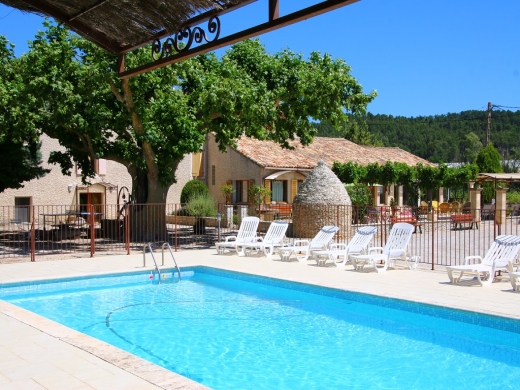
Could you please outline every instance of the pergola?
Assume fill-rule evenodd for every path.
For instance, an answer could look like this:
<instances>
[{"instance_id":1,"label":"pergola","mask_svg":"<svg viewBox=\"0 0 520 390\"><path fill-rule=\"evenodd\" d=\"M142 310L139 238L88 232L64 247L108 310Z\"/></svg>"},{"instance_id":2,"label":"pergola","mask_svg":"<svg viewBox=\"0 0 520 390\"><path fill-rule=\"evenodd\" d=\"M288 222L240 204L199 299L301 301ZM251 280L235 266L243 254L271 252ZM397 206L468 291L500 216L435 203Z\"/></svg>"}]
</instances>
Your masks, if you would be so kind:
<instances>
[{"instance_id":1,"label":"pergola","mask_svg":"<svg viewBox=\"0 0 520 390\"><path fill-rule=\"evenodd\" d=\"M500 182L520 182L520 173L479 173L476 179L477 182L494 182L496 188L496 184Z\"/></svg>"},{"instance_id":2,"label":"pergola","mask_svg":"<svg viewBox=\"0 0 520 390\"><path fill-rule=\"evenodd\" d=\"M279 14L280 0L268 0L267 21L263 23L224 37L220 37L221 25L219 17L255 2L255 0L66 0L0 0L3 4L23 11L52 17L80 35L119 56L119 77L127 78L241 41L321 14L360 1L358 0L327 0L283 16ZM124 55L147 44L152 44L151 62L137 68L125 70Z\"/></svg>"}]
</instances>

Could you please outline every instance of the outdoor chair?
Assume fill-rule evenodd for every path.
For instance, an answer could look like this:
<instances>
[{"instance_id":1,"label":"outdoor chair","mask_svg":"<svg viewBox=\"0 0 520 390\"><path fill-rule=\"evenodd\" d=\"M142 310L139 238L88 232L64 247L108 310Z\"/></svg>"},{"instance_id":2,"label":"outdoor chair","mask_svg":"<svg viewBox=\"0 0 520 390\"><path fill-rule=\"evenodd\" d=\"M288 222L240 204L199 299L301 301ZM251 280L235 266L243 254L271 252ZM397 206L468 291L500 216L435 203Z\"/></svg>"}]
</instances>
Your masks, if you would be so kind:
<instances>
[{"instance_id":1,"label":"outdoor chair","mask_svg":"<svg viewBox=\"0 0 520 390\"><path fill-rule=\"evenodd\" d=\"M482 209L481 212L481 219L482 221L487 220L492 220L494 219L495 209L495 205L493 204L484 204Z\"/></svg>"},{"instance_id":2,"label":"outdoor chair","mask_svg":"<svg viewBox=\"0 0 520 390\"><path fill-rule=\"evenodd\" d=\"M300 263L305 263L313 251L318 250L324 250L337 232L339 228L335 226L324 226L311 241L305 239L299 240L295 240L292 246L283 246L277 249L282 261L289 261L293 255Z\"/></svg>"},{"instance_id":3,"label":"outdoor chair","mask_svg":"<svg viewBox=\"0 0 520 390\"><path fill-rule=\"evenodd\" d=\"M453 213L457 213L461 211L461 207L459 202L455 201L450 204L450 212Z\"/></svg>"},{"instance_id":4,"label":"outdoor chair","mask_svg":"<svg viewBox=\"0 0 520 390\"><path fill-rule=\"evenodd\" d=\"M385 272L390 267L394 265L397 260L403 260L409 269L414 269L417 265L417 257L412 257L408 256L407 249L411 236L415 228L413 225L406 223L397 223L393 225L386 243L384 247L376 247L368 248L367 254L350 256L355 270L360 271L365 269L365 267L374 268L378 273Z\"/></svg>"},{"instance_id":5,"label":"outdoor chair","mask_svg":"<svg viewBox=\"0 0 520 390\"><path fill-rule=\"evenodd\" d=\"M331 261L334 266L341 268L349 262L349 257L354 254L365 254L367 250L368 246L376 232L377 228L373 226L365 226L358 229L354 237L350 240L348 244L342 243L332 243L328 249L320 251L313 251L312 254L318 265L326 265L327 261ZM339 257L343 260L338 261Z\"/></svg>"},{"instance_id":6,"label":"outdoor chair","mask_svg":"<svg viewBox=\"0 0 520 390\"><path fill-rule=\"evenodd\" d=\"M224 254L225 250L228 250L229 252L236 251L239 256L245 256L244 250L246 245L254 243L257 237L257 230L259 223L259 217L245 217L242 221L238 232L236 236L230 236L226 237L225 241L215 243L218 255Z\"/></svg>"},{"instance_id":7,"label":"outdoor chair","mask_svg":"<svg viewBox=\"0 0 520 390\"><path fill-rule=\"evenodd\" d=\"M439 213L442 214L448 214L450 211L450 204L446 202L444 202L439 204Z\"/></svg>"},{"instance_id":8,"label":"outdoor chair","mask_svg":"<svg viewBox=\"0 0 520 390\"><path fill-rule=\"evenodd\" d=\"M270 224L269 228L264 237L257 237L255 242L246 245L245 251L246 255L256 252L262 251L267 256L271 256L276 248L282 246L285 235L288 228L288 222L280 221L275 221Z\"/></svg>"},{"instance_id":9,"label":"outdoor chair","mask_svg":"<svg viewBox=\"0 0 520 390\"><path fill-rule=\"evenodd\" d=\"M471 275L482 286L491 284L494 278L496 270L506 271L509 262L515 262L520 248L520 237L515 235L499 235L494 241L483 258L480 256L466 256L463 265L453 266L447 266L446 269L451 283L456 284L460 283L462 277L466 274ZM475 264L468 264L473 260L479 261ZM458 278L453 274L459 272Z\"/></svg>"}]
</instances>

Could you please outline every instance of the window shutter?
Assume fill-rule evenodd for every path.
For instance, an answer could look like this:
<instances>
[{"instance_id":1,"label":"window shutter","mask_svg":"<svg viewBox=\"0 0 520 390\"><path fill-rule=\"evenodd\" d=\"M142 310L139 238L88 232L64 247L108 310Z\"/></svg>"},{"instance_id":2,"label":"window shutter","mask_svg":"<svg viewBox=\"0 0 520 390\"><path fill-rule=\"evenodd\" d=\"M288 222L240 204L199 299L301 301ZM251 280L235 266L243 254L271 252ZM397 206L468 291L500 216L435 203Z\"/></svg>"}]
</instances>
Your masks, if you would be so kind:
<instances>
[{"instance_id":1,"label":"window shutter","mask_svg":"<svg viewBox=\"0 0 520 390\"><path fill-rule=\"evenodd\" d=\"M267 190L271 191L271 180L264 180L264 186ZM266 204L270 204L271 202L271 196L269 195L268 194L265 198L265 202Z\"/></svg>"},{"instance_id":2,"label":"window shutter","mask_svg":"<svg viewBox=\"0 0 520 390\"><path fill-rule=\"evenodd\" d=\"M252 203L252 200L250 200L249 192L249 188L251 188L255 184L254 180L250 180L248 181L247 182L247 188L246 195L247 203Z\"/></svg>"},{"instance_id":3,"label":"window shutter","mask_svg":"<svg viewBox=\"0 0 520 390\"><path fill-rule=\"evenodd\" d=\"M106 175L107 172L106 159L98 159L97 162L97 171L98 175Z\"/></svg>"},{"instance_id":4,"label":"window shutter","mask_svg":"<svg viewBox=\"0 0 520 390\"><path fill-rule=\"evenodd\" d=\"M192 153L192 177L195 178L200 177L204 175L204 171L203 166L204 168L204 164L203 157L204 159L203 153Z\"/></svg>"},{"instance_id":5,"label":"window shutter","mask_svg":"<svg viewBox=\"0 0 520 390\"><path fill-rule=\"evenodd\" d=\"M298 191L298 180L291 180L291 203L295 202L294 201L294 198L296 195Z\"/></svg>"}]
</instances>

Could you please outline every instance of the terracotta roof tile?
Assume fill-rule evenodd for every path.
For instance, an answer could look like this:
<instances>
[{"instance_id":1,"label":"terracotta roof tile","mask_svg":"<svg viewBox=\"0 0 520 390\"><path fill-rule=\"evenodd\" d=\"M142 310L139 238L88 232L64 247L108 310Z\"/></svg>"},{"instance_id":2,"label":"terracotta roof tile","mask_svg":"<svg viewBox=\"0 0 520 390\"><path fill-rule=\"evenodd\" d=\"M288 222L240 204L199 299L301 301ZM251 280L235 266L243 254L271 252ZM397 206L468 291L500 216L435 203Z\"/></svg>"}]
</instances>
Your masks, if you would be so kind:
<instances>
[{"instance_id":1,"label":"terracotta roof tile","mask_svg":"<svg viewBox=\"0 0 520 390\"><path fill-rule=\"evenodd\" d=\"M272 141L260 141L243 136L237 143L237 151L264 167L312 169L317 165L318 160L322 159L328 167L332 166L333 162L337 161L341 163L352 161L364 166L374 162L384 164L387 160L402 162L412 166L420 164L433 166L437 165L396 147L370 147L358 145L345 139L337 138L316 137L311 145L304 147L297 140L290 143L296 148L292 150L283 149L276 143Z\"/></svg>"}]
</instances>

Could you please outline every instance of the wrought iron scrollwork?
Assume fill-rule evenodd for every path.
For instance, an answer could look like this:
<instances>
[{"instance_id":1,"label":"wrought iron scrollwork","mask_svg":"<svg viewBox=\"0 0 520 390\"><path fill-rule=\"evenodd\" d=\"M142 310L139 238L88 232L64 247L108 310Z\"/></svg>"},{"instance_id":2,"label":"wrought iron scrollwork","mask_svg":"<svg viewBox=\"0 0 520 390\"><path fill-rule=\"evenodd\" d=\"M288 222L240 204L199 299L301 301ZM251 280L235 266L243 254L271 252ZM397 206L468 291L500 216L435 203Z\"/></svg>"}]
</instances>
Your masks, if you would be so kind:
<instances>
[{"instance_id":1,"label":"wrought iron scrollwork","mask_svg":"<svg viewBox=\"0 0 520 390\"><path fill-rule=\"evenodd\" d=\"M192 28L188 27L180 30L171 37L167 38L163 43L158 39L153 42L152 47L152 56L155 61L183 51L189 50L194 42L197 44L208 43L216 40L219 38L221 25L218 16L214 16L209 19L207 27L207 34L201 27L197 26ZM213 35L212 37L208 37L208 33Z\"/></svg>"}]
</instances>

